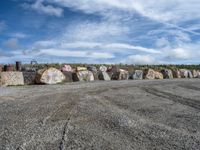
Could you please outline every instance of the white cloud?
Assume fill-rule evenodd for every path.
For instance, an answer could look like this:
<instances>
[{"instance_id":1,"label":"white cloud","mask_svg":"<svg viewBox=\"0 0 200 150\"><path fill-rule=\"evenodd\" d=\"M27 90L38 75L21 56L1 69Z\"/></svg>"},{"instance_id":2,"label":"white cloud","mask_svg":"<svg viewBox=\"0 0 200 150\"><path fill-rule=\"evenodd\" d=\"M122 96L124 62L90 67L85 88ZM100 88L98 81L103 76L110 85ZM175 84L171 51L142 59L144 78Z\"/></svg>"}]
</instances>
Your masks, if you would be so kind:
<instances>
[{"instance_id":1,"label":"white cloud","mask_svg":"<svg viewBox=\"0 0 200 150\"><path fill-rule=\"evenodd\" d=\"M17 38L11 38L9 39L3 43L6 47L11 49L15 49L19 48L18 38L17 40Z\"/></svg>"},{"instance_id":2,"label":"white cloud","mask_svg":"<svg viewBox=\"0 0 200 150\"><path fill-rule=\"evenodd\" d=\"M56 49L41 49L38 53L38 55L48 55L60 57L71 57L86 58L104 59L112 58L116 57L113 54L104 52L99 52L83 51L72 51L68 50Z\"/></svg>"},{"instance_id":3,"label":"white cloud","mask_svg":"<svg viewBox=\"0 0 200 150\"><path fill-rule=\"evenodd\" d=\"M11 37L20 39L21 37L21 39L24 38L28 37L29 35L23 33L18 32L10 34Z\"/></svg>"},{"instance_id":4,"label":"white cloud","mask_svg":"<svg viewBox=\"0 0 200 150\"><path fill-rule=\"evenodd\" d=\"M131 64L156 64L155 58L153 56L149 55L132 55L128 56L128 57L126 61L126 63Z\"/></svg>"},{"instance_id":5,"label":"white cloud","mask_svg":"<svg viewBox=\"0 0 200 150\"><path fill-rule=\"evenodd\" d=\"M188 30L193 31L200 30L200 22L197 22L197 24L189 24L189 26L187 28Z\"/></svg>"},{"instance_id":6,"label":"white cloud","mask_svg":"<svg viewBox=\"0 0 200 150\"><path fill-rule=\"evenodd\" d=\"M6 52L3 52L0 48L0 57L1 59L7 56L5 53Z\"/></svg>"},{"instance_id":7,"label":"white cloud","mask_svg":"<svg viewBox=\"0 0 200 150\"><path fill-rule=\"evenodd\" d=\"M152 30L147 33L148 36L152 36L161 35L163 37L170 39L176 40L177 43L184 42L190 42L191 40L190 35L187 33L185 33L179 30L175 29L162 28L160 29Z\"/></svg>"},{"instance_id":8,"label":"white cloud","mask_svg":"<svg viewBox=\"0 0 200 150\"><path fill-rule=\"evenodd\" d=\"M120 9L126 11L135 11L144 16L154 20L161 21L171 21L169 22L185 21L195 19L199 19L200 17L199 11L200 5L199 0L191 0L187 1L179 0L149 0L151 1L143 0L122 0L124 1L118 0L72 0L74 1L68 0L45 0L52 3L60 4L59 5L67 7L72 7L70 8L81 10L87 13L103 12L112 9Z\"/></svg>"},{"instance_id":9,"label":"white cloud","mask_svg":"<svg viewBox=\"0 0 200 150\"><path fill-rule=\"evenodd\" d=\"M123 49L121 50L126 49L134 50L139 51L140 51L148 53L162 53L159 51L154 49L142 47L140 46L136 46L128 44L120 43L113 43L105 45L105 48L110 49L108 48L117 49Z\"/></svg>"},{"instance_id":10,"label":"white cloud","mask_svg":"<svg viewBox=\"0 0 200 150\"><path fill-rule=\"evenodd\" d=\"M177 60L199 60L200 56L200 50L199 52L200 47L200 43L195 43L191 44L185 44L173 49L174 48L170 49L165 49L163 50L166 58L168 59Z\"/></svg>"},{"instance_id":11,"label":"white cloud","mask_svg":"<svg viewBox=\"0 0 200 150\"><path fill-rule=\"evenodd\" d=\"M57 44L57 42L52 40L43 40L41 41L37 41L33 44L32 49L37 49L40 48L38 49L43 48L55 47Z\"/></svg>"},{"instance_id":12,"label":"white cloud","mask_svg":"<svg viewBox=\"0 0 200 150\"><path fill-rule=\"evenodd\" d=\"M95 42L97 43L93 42L72 42L70 43L66 42L62 42L60 46L61 48L74 49L81 49L81 48L85 49L85 48L89 49L98 48L102 47L102 43L99 43Z\"/></svg>"},{"instance_id":13,"label":"white cloud","mask_svg":"<svg viewBox=\"0 0 200 150\"><path fill-rule=\"evenodd\" d=\"M172 59L188 59L192 57L192 56L189 50L181 48L175 48L177 49L169 50L167 53L167 57L171 58Z\"/></svg>"},{"instance_id":14,"label":"white cloud","mask_svg":"<svg viewBox=\"0 0 200 150\"><path fill-rule=\"evenodd\" d=\"M99 49L108 51L117 52L126 52L127 50L144 52L149 53L153 53L158 54L156 53L161 53L160 51L153 49L143 47L139 46L136 46L124 43L101 43L85 42L76 42L74 43L63 43L61 44L61 48L66 48L71 49L69 48L80 49Z\"/></svg>"},{"instance_id":15,"label":"white cloud","mask_svg":"<svg viewBox=\"0 0 200 150\"><path fill-rule=\"evenodd\" d=\"M87 22L79 22L75 23L68 27L64 33L63 38L62 40L64 41L67 39L79 41L90 41L112 39L112 38L114 39L118 37L118 38L120 37L121 38L124 34L124 36L128 33L129 29L130 28L125 27L118 23L113 23L106 21L101 22L99 23L95 22L91 22L85 21Z\"/></svg>"},{"instance_id":16,"label":"white cloud","mask_svg":"<svg viewBox=\"0 0 200 150\"><path fill-rule=\"evenodd\" d=\"M6 23L4 21L0 21L0 34L4 29L5 31L6 25Z\"/></svg>"},{"instance_id":17,"label":"white cloud","mask_svg":"<svg viewBox=\"0 0 200 150\"><path fill-rule=\"evenodd\" d=\"M63 14L64 9L63 11L63 9L59 7L55 7L52 5L44 5L43 2L45 0L35 0L37 1L33 4L29 4L27 3L23 4L23 6L25 9L29 9L37 11L39 13L45 14L53 16L61 17Z\"/></svg>"},{"instance_id":18,"label":"white cloud","mask_svg":"<svg viewBox=\"0 0 200 150\"><path fill-rule=\"evenodd\" d=\"M198 14L200 3L196 0L192 0L183 2L182 0L153 0L149 1L143 0L126 0L122 1L118 0L84 0L86 1L78 0L46 0L46 2L57 4L63 7L67 7L76 10L80 10L86 13L90 13L92 14L96 13L101 15L106 18L99 23L93 22L78 22L69 26L61 40L63 41L62 48L82 48L97 49L95 48L106 50L115 53L131 54L132 51L133 55L138 60L144 56L145 60L150 62L155 61L144 55L135 55L135 51L148 53L155 54L160 59L167 57L171 59L177 59L186 58L186 53L180 55L179 53L180 49L186 49L182 46L192 42L190 34L198 35L200 34L192 30L198 28L196 25L193 29L187 27L186 28L178 26L188 21L196 19L200 19L200 15L194 15ZM136 29L134 27L135 25L133 20L132 24L122 24L121 21L123 17L117 10L124 11L129 22L134 19L132 15L136 13L153 21L159 23L163 23L163 26L153 31L149 32L149 34L145 35L147 40L151 39L156 42L151 44L157 46L154 48L147 48L140 46L131 45L120 41L128 41L130 37L127 35ZM133 33L132 37L136 39ZM172 55L177 55L176 57L172 57ZM73 42L75 41L82 41L80 42ZM120 16L116 17L116 14ZM138 30L142 30L140 27ZM188 48L192 50L192 47Z\"/></svg>"},{"instance_id":19,"label":"white cloud","mask_svg":"<svg viewBox=\"0 0 200 150\"><path fill-rule=\"evenodd\" d=\"M190 44L194 42L191 34L198 35L199 26L193 22L188 26L189 21L198 20L200 19L199 9L200 7L200 3L196 0L183 1L183 0L132 0L50 0L35 0L35 4L30 2L24 6L29 9L42 13L59 17L63 15L64 7L66 7L74 11L79 10L85 13L90 14L100 15L99 20L92 20L88 19L84 20L74 20L62 28L62 35L59 35L51 40L36 41L29 49L34 53L30 55L35 56L47 55L58 57L73 57L80 58L109 59L117 57L125 57L129 55L127 59L128 63L143 64L149 64L158 63L163 60L176 61L196 59L200 56L199 47L200 43ZM11 40L11 43L17 43L18 41ZM142 46L143 43L150 46L148 47ZM137 18L139 18L139 22L137 25ZM108 62L111 60L105 60ZM139 38L143 36L144 38Z\"/></svg>"},{"instance_id":20,"label":"white cloud","mask_svg":"<svg viewBox=\"0 0 200 150\"><path fill-rule=\"evenodd\" d=\"M191 0L187 1L179 0L148 0L150 1L144 0L122 0L124 1L118 0L76 0L70 1L72 0L45 0L48 2L57 4L63 7L71 8L76 10L80 10L86 13L90 13L91 14L96 13L100 14L105 17L110 19L117 16L118 19L122 20L124 16L120 17L120 14L116 13L116 9L122 11L126 12L126 17L130 19L128 20L133 20L132 14L137 13L152 20L162 23L167 26L173 28L186 32L199 35L199 33L189 29L190 28L186 28L179 26L183 23L189 21L195 20L199 20L200 18L199 10L200 6L199 0Z\"/></svg>"},{"instance_id":21,"label":"white cloud","mask_svg":"<svg viewBox=\"0 0 200 150\"><path fill-rule=\"evenodd\" d=\"M169 39L167 39L163 37L156 40L156 47L160 48L167 47L171 44L170 43L168 40Z\"/></svg>"}]
</instances>

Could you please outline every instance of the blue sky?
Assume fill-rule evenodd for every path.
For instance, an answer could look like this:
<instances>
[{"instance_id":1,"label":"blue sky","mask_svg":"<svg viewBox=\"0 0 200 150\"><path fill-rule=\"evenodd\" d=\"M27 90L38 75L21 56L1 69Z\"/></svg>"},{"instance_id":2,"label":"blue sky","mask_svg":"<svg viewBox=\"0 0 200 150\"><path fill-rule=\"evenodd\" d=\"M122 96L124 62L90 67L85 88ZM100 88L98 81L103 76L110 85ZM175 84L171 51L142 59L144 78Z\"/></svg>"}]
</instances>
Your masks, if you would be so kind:
<instances>
[{"instance_id":1,"label":"blue sky","mask_svg":"<svg viewBox=\"0 0 200 150\"><path fill-rule=\"evenodd\" d=\"M186 1L180 0L107 0L0 0L0 63L13 63L16 61L20 61L27 63L34 59L42 63L56 62L60 63L64 62L69 63L110 63L143 64L200 64L200 14L199 12L200 4L199 0L188 0Z\"/></svg>"}]
</instances>

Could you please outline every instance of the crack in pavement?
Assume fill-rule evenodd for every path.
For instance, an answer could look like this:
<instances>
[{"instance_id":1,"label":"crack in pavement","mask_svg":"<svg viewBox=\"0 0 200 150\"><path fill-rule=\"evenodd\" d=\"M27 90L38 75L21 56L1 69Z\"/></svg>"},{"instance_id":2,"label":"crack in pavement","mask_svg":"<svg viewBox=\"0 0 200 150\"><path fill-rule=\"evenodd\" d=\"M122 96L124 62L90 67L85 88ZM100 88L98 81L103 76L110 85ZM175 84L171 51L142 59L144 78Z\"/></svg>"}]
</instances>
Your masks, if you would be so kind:
<instances>
[{"instance_id":1,"label":"crack in pavement","mask_svg":"<svg viewBox=\"0 0 200 150\"><path fill-rule=\"evenodd\" d=\"M66 122L63 128L62 137L59 147L59 150L64 150L65 148L64 149L65 136L67 131L67 127L70 120L70 117L69 117Z\"/></svg>"},{"instance_id":2,"label":"crack in pavement","mask_svg":"<svg viewBox=\"0 0 200 150\"><path fill-rule=\"evenodd\" d=\"M71 111L70 110L69 115L66 122L65 122L62 132L61 140L59 146L59 150L65 150L64 142L66 141L66 137L68 132L68 126L72 116L72 112L74 115L75 112L72 111L76 110L74 109L76 105L77 106L79 102L79 101L73 105Z\"/></svg>"}]
</instances>

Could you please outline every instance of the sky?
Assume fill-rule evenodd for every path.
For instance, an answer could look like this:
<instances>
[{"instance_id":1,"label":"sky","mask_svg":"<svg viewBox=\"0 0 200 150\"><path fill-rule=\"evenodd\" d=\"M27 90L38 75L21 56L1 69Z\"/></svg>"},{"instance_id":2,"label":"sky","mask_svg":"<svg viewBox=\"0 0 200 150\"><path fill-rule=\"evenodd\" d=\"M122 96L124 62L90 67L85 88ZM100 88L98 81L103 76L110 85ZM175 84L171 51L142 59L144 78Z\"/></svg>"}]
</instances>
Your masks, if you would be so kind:
<instances>
[{"instance_id":1,"label":"sky","mask_svg":"<svg viewBox=\"0 0 200 150\"><path fill-rule=\"evenodd\" d=\"M199 11L200 5L200 0L121 0L0 0L0 63L13 63L16 61L22 61L22 63L30 63L31 60L35 60L41 63L100 63L117 64L121 63L128 64L200 64L200 15Z\"/></svg>"}]
</instances>

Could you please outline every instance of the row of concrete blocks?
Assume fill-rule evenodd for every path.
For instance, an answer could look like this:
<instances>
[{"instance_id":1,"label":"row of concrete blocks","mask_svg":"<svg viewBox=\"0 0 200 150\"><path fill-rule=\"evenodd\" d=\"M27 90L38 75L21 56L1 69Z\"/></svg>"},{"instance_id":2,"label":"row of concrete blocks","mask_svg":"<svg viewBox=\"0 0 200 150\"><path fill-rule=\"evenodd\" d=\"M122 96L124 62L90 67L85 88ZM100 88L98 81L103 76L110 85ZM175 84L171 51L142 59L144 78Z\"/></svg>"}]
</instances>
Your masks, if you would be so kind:
<instances>
[{"instance_id":1,"label":"row of concrete blocks","mask_svg":"<svg viewBox=\"0 0 200 150\"><path fill-rule=\"evenodd\" d=\"M128 73L130 72L124 70L120 70L116 72L109 72L103 71L93 72L88 70L84 70L75 72L61 72L58 70L54 68L50 68L45 70L36 72L1 72L0 75L0 85L4 85L6 86L13 85L13 86L17 85L44 84L55 84L61 82L69 82L84 81L105 80L107 81L112 80L125 80L132 79L136 80L149 79L162 79L183 78L200 78L200 72L198 71L194 71L192 72L188 70L183 69L181 70L172 71L168 69L165 69L160 72L155 71L151 69L149 69L145 71L140 70L136 70L132 73Z\"/></svg>"}]
</instances>

